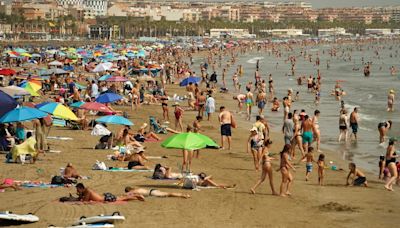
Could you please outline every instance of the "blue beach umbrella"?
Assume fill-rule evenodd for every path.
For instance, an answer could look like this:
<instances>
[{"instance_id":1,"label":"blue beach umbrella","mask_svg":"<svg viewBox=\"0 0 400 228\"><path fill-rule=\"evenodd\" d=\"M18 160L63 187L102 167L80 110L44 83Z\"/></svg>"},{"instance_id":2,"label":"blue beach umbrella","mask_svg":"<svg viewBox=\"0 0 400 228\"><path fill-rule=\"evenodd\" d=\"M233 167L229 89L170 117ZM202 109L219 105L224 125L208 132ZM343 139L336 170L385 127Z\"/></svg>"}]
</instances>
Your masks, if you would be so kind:
<instances>
[{"instance_id":1,"label":"blue beach umbrella","mask_svg":"<svg viewBox=\"0 0 400 228\"><path fill-rule=\"evenodd\" d=\"M117 94L113 93L103 93L105 94L101 94L96 100L97 102L102 103L111 103L115 101L117 101L123 99L123 97Z\"/></svg>"},{"instance_id":2,"label":"blue beach umbrella","mask_svg":"<svg viewBox=\"0 0 400 228\"><path fill-rule=\"evenodd\" d=\"M23 106L23 107L13 109L5 114L0 118L0 123L5 123L18 122L27 121L35 119L42 118L46 117L48 114L44 112L37 109Z\"/></svg>"},{"instance_id":3,"label":"blue beach umbrella","mask_svg":"<svg viewBox=\"0 0 400 228\"><path fill-rule=\"evenodd\" d=\"M111 124L122 125L132 126L134 124L131 121L121 116L114 115L110 115L108 116L104 116L95 120L96 122L105 123Z\"/></svg>"},{"instance_id":4,"label":"blue beach umbrella","mask_svg":"<svg viewBox=\"0 0 400 228\"><path fill-rule=\"evenodd\" d=\"M184 79L180 82L180 86L186 86L190 83L197 83L201 81L201 78L199 77L189 77Z\"/></svg>"},{"instance_id":5,"label":"blue beach umbrella","mask_svg":"<svg viewBox=\"0 0 400 228\"><path fill-rule=\"evenodd\" d=\"M86 103L82 101L77 101L79 102L75 102L70 105L70 107L75 108L79 108L84 104Z\"/></svg>"},{"instance_id":6,"label":"blue beach umbrella","mask_svg":"<svg viewBox=\"0 0 400 228\"><path fill-rule=\"evenodd\" d=\"M109 74L107 74L102 76L97 80L100 81L106 81L108 78L113 77Z\"/></svg>"}]
</instances>

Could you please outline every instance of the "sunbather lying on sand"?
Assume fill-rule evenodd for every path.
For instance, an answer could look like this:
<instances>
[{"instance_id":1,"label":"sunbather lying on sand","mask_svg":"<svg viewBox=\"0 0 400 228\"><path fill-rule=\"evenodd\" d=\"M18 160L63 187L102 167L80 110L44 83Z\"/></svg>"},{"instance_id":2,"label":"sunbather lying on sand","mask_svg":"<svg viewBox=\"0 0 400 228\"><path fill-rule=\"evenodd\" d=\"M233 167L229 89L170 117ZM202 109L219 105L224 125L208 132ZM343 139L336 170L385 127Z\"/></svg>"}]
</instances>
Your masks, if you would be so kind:
<instances>
[{"instance_id":1,"label":"sunbather lying on sand","mask_svg":"<svg viewBox=\"0 0 400 228\"><path fill-rule=\"evenodd\" d=\"M198 182L197 180L197 184L198 186L207 187L216 187L226 189L228 188L232 188L236 187L236 184L230 185L222 184L218 184L213 180L212 179L212 175L208 176L203 172L198 175L199 177Z\"/></svg>"},{"instance_id":2,"label":"sunbather lying on sand","mask_svg":"<svg viewBox=\"0 0 400 228\"><path fill-rule=\"evenodd\" d=\"M113 195L110 193L105 193L103 197L99 194L92 190L86 187L81 183L78 183L76 186L77 193L79 197L79 201L86 202L109 202L122 201L139 200L143 201L144 197L140 195L134 194L129 195L125 196L121 196L117 197Z\"/></svg>"},{"instance_id":3,"label":"sunbather lying on sand","mask_svg":"<svg viewBox=\"0 0 400 228\"><path fill-rule=\"evenodd\" d=\"M15 191L19 190L23 190L13 181L15 180L7 178L0 184L0 190L3 190L9 188L14 189Z\"/></svg>"},{"instance_id":4,"label":"sunbather lying on sand","mask_svg":"<svg viewBox=\"0 0 400 228\"><path fill-rule=\"evenodd\" d=\"M127 196L131 196L133 193L133 196L137 196L138 194L147 197L153 196L158 197L173 197L186 198L184 199L190 198L190 195L188 194L176 193L171 193L165 192L155 189L136 188L132 187L126 187L125 190Z\"/></svg>"},{"instance_id":5,"label":"sunbather lying on sand","mask_svg":"<svg viewBox=\"0 0 400 228\"><path fill-rule=\"evenodd\" d=\"M182 179L182 177L183 177L181 173L173 173L171 168L169 167L163 166L160 164L156 164L152 178L155 179Z\"/></svg>"}]
</instances>

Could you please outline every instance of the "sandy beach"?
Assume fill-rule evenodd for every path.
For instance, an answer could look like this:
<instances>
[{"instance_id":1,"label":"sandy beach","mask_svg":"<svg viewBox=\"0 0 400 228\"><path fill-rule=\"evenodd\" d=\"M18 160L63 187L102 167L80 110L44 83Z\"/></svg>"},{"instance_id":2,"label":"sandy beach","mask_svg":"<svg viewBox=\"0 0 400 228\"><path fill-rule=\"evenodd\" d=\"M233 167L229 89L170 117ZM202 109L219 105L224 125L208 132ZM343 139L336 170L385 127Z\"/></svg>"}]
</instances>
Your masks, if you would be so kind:
<instances>
[{"instance_id":1,"label":"sandy beach","mask_svg":"<svg viewBox=\"0 0 400 228\"><path fill-rule=\"evenodd\" d=\"M124 173L96 171L90 169L96 160L103 161L109 166L121 166L127 164L107 160L106 155L114 153L110 150L93 150L98 138L90 135L90 131L72 130L54 127L50 131L51 136L72 137L72 141L48 140L52 150L62 150L61 154L48 153L35 164L28 165L0 163L1 178L9 177L18 180L33 180L50 181L52 175L58 175L60 167L65 167L67 162L72 162L82 175L89 176L90 180L82 180L84 184L100 193L106 192L121 195L126 186L135 186L187 193L191 195L191 199L164 198L147 198L145 202L134 201L118 204L75 205L57 202L59 198L76 192L75 187L44 189L36 188L0 193L0 211L11 211L15 213L33 213L40 217L40 222L22 227L45 227L51 224L59 226L69 225L80 217L111 213L118 211L128 219L117 227L271 227L385 227L399 225L400 219L397 215L399 193L385 191L376 174L367 173L369 187L346 187L345 182L348 171L347 164L331 152L326 152L326 161L334 161L340 171L326 170L325 186L318 186L316 168L312 174L310 181L305 182L305 163L296 164L295 178L292 190L292 196L284 198L271 195L267 181L258 189L256 195L250 194L249 188L254 185L260 174L254 170L252 158L245 150L251 122L245 121L244 115L235 115L239 127L233 131L233 147L232 151L202 149L200 158L193 160L192 169L194 173L204 172L212 175L217 182L237 185L236 189L204 189L200 191L184 190L175 185L176 181L159 181L150 179L152 172ZM158 163L166 164L177 171L182 159L180 150L160 148L160 142L145 143L147 156L167 156L167 159L151 159L150 167ZM130 111L128 107L117 107L128 112L131 120L135 123L134 131L144 122L148 122L148 116L161 117L161 107L157 105L143 105L140 111ZM276 154L273 162L274 170L279 167L279 153L283 146L283 137L281 133L273 133L271 152ZM201 122L205 133L219 143L219 124L215 115L211 122L205 121ZM236 111L236 104L232 99L232 94L216 94L217 108L223 103L232 111ZM185 126L193 122L196 112L186 111L183 118ZM184 95L183 90L174 85L168 85L169 91ZM274 172L275 189L279 188L281 177L280 172ZM161 135L162 139L166 139L169 135ZM114 131L119 129L112 125Z\"/></svg>"}]
</instances>

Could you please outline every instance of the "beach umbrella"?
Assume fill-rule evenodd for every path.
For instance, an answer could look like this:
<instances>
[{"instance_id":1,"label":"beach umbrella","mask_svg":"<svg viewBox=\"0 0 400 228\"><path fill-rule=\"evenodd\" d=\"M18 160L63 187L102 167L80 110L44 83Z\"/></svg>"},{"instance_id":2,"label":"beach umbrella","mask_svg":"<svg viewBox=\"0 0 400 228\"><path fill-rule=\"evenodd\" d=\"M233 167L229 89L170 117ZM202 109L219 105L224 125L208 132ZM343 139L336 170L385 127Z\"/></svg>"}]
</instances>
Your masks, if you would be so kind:
<instances>
[{"instance_id":1,"label":"beach umbrella","mask_svg":"<svg viewBox=\"0 0 400 228\"><path fill-rule=\"evenodd\" d=\"M103 112L106 112L110 113L112 112L108 107L101 103L95 102L86 102L86 103L80 106L80 108L88 110Z\"/></svg>"},{"instance_id":2,"label":"beach umbrella","mask_svg":"<svg viewBox=\"0 0 400 228\"><path fill-rule=\"evenodd\" d=\"M32 94L33 93L37 92L38 91L42 88L42 85L40 81L36 80L28 80L30 81L25 81L20 84L19 86L23 88Z\"/></svg>"},{"instance_id":3,"label":"beach umbrella","mask_svg":"<svg viewBox=\"0 0 400 228\"><path fill-rule=\"evenodd\" d=\"M20 48L16 48L14 51L18 53L24 53L29 52L27 50Z\"/></svg>"},{"instance_id":4,"label":"beach umbrella","mask_svg":"<svg viewBox=\"0 0 400 228\"><path fill-rule=\"evenodd\" d=\"M82 101L77 101L79 102L75 102L70 105L69 106L73 108L79 108L84 104L86 103Z\"/></svg>"},{"instance_id":5,"label":"beach umbrella","mask_svg":"<svg viewBox=\"0 0 400 228\"><path fill-rule=\"evenodd\" d=\"M131 121L124 117L115 115L110 115L108 116L104 116L99 118L95 120L96 122L105 123L111 124L122 125L132 126L134 124Z\"/></svg>"},{"instance_id":6,"label":"beach umbrella","mask_svg":"<svg viewBox=\"0 0 400 228\"><path fill-rule=\"evenodd\" d=\"M124 77L120 76L114 76L112 77L109 78L105 80L108 82L124 82L128 81L128 79Z\"/></svg>"},{"instance_id":7,"label":"beach umbrella","mask_svg":"<svg viewBox=\"0 0 400 228\"><path fill-rule=\"evenodd\" d=\"M74 113L67 107L61 104L62 103L52 102L44 102L35 106L35 107L44 112L46 112L58 118L69 120L78 120L78 119Z\"/></svg>"},{"instance_id":8,"label":"beach umbrella","mask_svg":"<svg viewBox=\"0 0 400 228\"><path fill-rule=\"evenodd\" d=\"M102 72L106 71L111 70L112 66L112 63L108 62L103 62L105 63L101 63L96 66L96 67L91 71L96 73L98 72Z\"/></svg>"},{"instance_id":9,"label":"beach umbrella","mask_svg":"<svg viewBox=\"0 0 400 228\"><path fill-rule=\"evenodd\" d=\"M103 103L111 103L115 101L117 101L123 99L123 97L117 94L113 93L104 93L100 95L96 100L96 102Z\"/></svg>"},{"instance_id":10,"label":"beach umbrella","mask_svg":"<svg viewBox=\"0 0 400 228\"><path fill-rule=\"evenodd\" d=\"M32 55L28 53L22 53L21 56L28 57L32 57Z\"/></svg>"},{"instance_id":11,"label":"beach umbrella","mask_svg":"<svg viewBox=\"0 0 400 228\"><path fill-rule=\"evenodd\" d=\"M108 80L106 79L113 77L109 74L107 74L102 76L97 80L99 81L103 81Z\"/></svg>"},{"instance_id":12,"label":"beach umbrella","mask_svg":"<svg viewBox=\"0 0 400 228\"><path fill-rule=\"evenodd\" d=\"M53 61L47 64L50 66L60 66L65 65L61 62L56 60L54 61Z\"/></svg>"},{"instance_id":13,"label":"beach umbrella","mask_svg":"<svg viewBox=\"0 0 400 228\"><path fill-rule=\"evenodd\" d=\"M76 83L75 84L76 88L78 89L85 90L87 87L83 85Z\"/></svg>"},{"instance_id":14,"label":"beach umbrella","mask_svg":"<svg viewBox=\"0 0 400 228\"><path fill-rule=\"evenodd\" d=\"M30 92L20 87L12 85L13 86L1 87L0 86L0 90L6 93L12 97L21 96L30 95Z\"/></svg>"},{"instance_id":15,"label":"beach umbrella","mask_svg":"<svg viewBox=\"0 0 400 228\"><path fill-rule=\"evenodd\" d=\"M195 150L204 148L209 147L220 147L213 140L206 136L198 133L194 133L190 132L188 133L182 133L176 134L165 140L161 145L162 147L167 148L183 149L188 150Z\"/></svg>"},{"instance_id":16,"label":"beach umbrella","mask_svg":"<svg viewBox=\"0 0 400 228\"><path fill-rule=\"evenodd\" d=\"M18 122L27 121L35 119L42 118L46 117L48 114L44 112L37 109L23 106L22 107L16 108L10 111L3 115L0 119L0 123L5 123Z\"/></svg>"},{"instance_id":17,"label":"beach umbrella","mask_svg":"<svg viewBox=\"0 0 400 228\"><path fill-rule=\"evenodd\" d=\"M16 71L12 69L0 69L0 75L9 76L11 76L16 74Z\"/></svg>"},{"instance_id":18,"label":"beach umbrella","mask_svg":"<svg viewBox=\"0 0 400 228\"><path fill-rule=\"evenodd\" d=\"M201 77L189 77L184 79L180 82L180 86L186 86L190 83L194 83L194 84L199 82L201 81Z\"/></svg>"},{"instance_id":19,"label":"beach umbrella","mask_svg":"<svg viewBox=\"0 0 400 228\"><path fill-rule=\"evenodd\" d=\"M11 110L12 110L17 107L18 104L17 103L11 96L6 93L2 91L0 91L0 116L4 116L3 115Z\"/></svg>"},{"instance_id":20,"label":"beach umbrella","mask_svg":"<svg viewBox=\"0 0 400 228\"><path fill-rule=\"evenodd\" d=\"M34 53L33 55L32 53L32 57L35 58L39 58L43 57L39 54Z\"/></svg>"}]
</instances>

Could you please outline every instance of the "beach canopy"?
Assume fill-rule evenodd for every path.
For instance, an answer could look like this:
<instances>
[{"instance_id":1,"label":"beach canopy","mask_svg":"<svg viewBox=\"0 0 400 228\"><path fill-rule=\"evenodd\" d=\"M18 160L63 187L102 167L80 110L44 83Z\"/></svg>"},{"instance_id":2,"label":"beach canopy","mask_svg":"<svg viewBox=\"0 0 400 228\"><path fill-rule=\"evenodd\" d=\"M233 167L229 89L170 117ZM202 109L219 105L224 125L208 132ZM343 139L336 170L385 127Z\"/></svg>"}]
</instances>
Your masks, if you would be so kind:
<instances>
[{"instance_id":1,"label":"beach canopy","mask_svg":"<svg viewBox=\"0 0 400 228\"><path fill-rule=\"evenodd\" d=\"M134 124L131 121L124 117L115 115L110 115L108 116L104 116L97 119L96 118L96 122L105 123L111 124L122 125L132 126Z\"/></svg>"},{"instance_id":2,"label":"beach canopy","mask_svg":"<svg viewBox=\"0 0 400 228\"><path fill-rule=\"evenodd\" d=\"M123 99L123 97L117 94L113 93L104 93L100 95L96 100L96 102L103 103L110 103Z\"/></svg>"},{"instance_id":3,"label":"beach canopy","mask_svg":"<svg viewBox=\"0 0 400 228\"><path fill-rule=\"evenodd\" d=\"M74 113L68 108L60 103L54 102L44 102L37 105L35 107L44 112L46 112L58 118L69 120L78 120L78 119Z\"/></svg>"},{"instance_id":4,"label":"beach canopy","mask_svg":"<svg viewBox=\"0 0 400 228\"><path fill-rule=\"evenodd\" d=\"M197 83L201 81L201 77L189 77L184 79L180 82L180 86L186 86L190 83L194 83L193 84Z\"/></svg>"},{"instance_id":5,"label":"beach canopy","mask_svg":"<svg viewBox=\"0 0 400 228\"><path fill-rule=\"evenodd\" d=\"M188 133L182 133L176 134L165 140L161 145L162 147L167 148L183 149L188 150L195 150L204 148L209 147L214 147L219 148L219 145L215 143L212 139L207 136L203 135L199 133L194 133L190 132Z\"/></svg>"},{"instance_id":6,"label":"beach canopy","mask_svg":"<svg viewBox=\"0 0 400 228\"><path fill-rule=\"evenodd\" d=\"M11 85L13 86L1 87L0 86L0 90L4 92L12 97L23 96L27 95L31 95L32 94L23 88L17 86Z\"/></svg>"},{"instance_id":7,"label":"beach canopy","mask_svg":"<svg viewBox=\"0 0 400 228\"><path fill-rule=\"evenodd\" d=\"M18 104L17 103L11 96L6 93L2 91L0 91L0 116L2 116L6 113L12 110L17 107Z\"/></svg>"},{"instance_id":8,"label":"beach canopy","mask_svg":"<svg viewBox=\"0 0 400 228\"><path fill-rule=\"evenodd\" d=\"M16 71L12 69L7 69L3 68L5 69L0 69L0 75L9 76L15 75L16 73Z\"/></svg>"},{"instance_id":9,"label":"beach canopy","mask_svg":"<svg viewBox=\"0 0 400 228\"><path fill-rule=\"evenodd\" d=\"M48 114L44 112L37 109L23 106L22 107L16 108L10 111L3 115L0 119L0 123L4 123L19 122L27 121L35 119L42 118L46 117Z\"/></svg>"},{"instance_id":10,"label":"beach canopy","mask_svg":"<svg viewBox=\"0 0 400 228\"><path fill-rule=\"evenodd\" d=\"M86 102L86 103L80 106L80 108L88 110L103 112L106 112L111 113L112 111L105 105L101 103L95 102Z\"/></svg>"}]
</instances>

